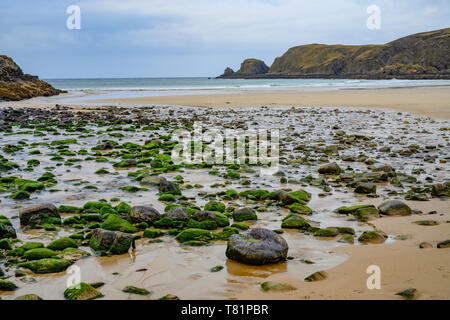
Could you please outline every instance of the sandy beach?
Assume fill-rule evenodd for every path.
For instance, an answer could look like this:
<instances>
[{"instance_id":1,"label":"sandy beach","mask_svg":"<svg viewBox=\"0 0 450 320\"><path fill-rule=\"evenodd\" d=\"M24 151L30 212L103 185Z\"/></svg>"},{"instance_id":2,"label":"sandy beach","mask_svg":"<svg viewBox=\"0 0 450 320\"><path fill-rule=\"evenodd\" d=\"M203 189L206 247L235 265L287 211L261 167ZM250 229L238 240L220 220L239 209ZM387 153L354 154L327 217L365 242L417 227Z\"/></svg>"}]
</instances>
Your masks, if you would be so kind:
<instances>
[{"instance_id":1,"label":"sandy beach","mask_svg":"<svg viewBox=\"0 0 450 320\"><path fill-rule=\"evenodd\" d=\"M416 114L445 119L450 119L450 88L446 87L420 88L361 89L343 90L298 91L294 90L267 92L245 92L225 94L179 95L108 99L92 99L84 101L90 103L128 105L145 104L156 104L185 106L218 107L275 106L311 106L334 107L354 107L388 109L411 112Z\"/></svg>"}]
</instances>

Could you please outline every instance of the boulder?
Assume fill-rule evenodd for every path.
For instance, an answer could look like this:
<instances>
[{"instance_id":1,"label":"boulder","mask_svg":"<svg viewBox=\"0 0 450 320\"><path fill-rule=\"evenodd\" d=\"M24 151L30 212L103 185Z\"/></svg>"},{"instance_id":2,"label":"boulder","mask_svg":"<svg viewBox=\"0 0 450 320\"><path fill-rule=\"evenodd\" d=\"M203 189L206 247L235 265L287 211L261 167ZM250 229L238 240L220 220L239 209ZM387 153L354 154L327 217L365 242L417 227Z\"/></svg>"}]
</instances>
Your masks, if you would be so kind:
<instances>
[{"instance_id":1,"label":"boulder","mask_svg":"<svg viewBox=\"0 0 450 320\"><path fill-rule=\"evenodd\" d=\"M384 202L379 206L378 207L379 213L383 215L396 216L405 216L413 214L410 208L410 207L401 201L397 200L389 200Z\"/></svg>"},{"instance_id":2,"label":"boulder","mask_svg":"<svg viewBox=\"0 0 450 320\"><path fill-rule=\"evenodd\" d=\"M162 177L160 177L159 188L159 192L162 193L167 193L175 195L181 195L181 192L176 183L169 181L166 179Z\"/></svg>"},{"instance_id":3,"label":"boulder","mask_svg":"<svg viewBox=\"0 0 450 320\"><path fill-rule=\"evenodd\" d=\"M245 208L240 208L234 211L233 214L233 219L238 222L250 220L257 220L257 216L255 210L252 210L254 209L247 207L243 207Z\"/></svg>"},{"instance_id":4,"label":"boulder","mask_svg":"<svg viewBox=\"0 0 450 320\"><path fill-rule=\"evenodd\" d=\"M344 172L343 171L336 162L334 162L325 165L319 168L318 171L321 174L325 174L336 175L342 172Z\"/></svg>"},{"instance_id":5,"label":"boulder","mask_svg":"<svg viewBox=\"0 0 450 320\"><path fill-rule=\"evenodd\" d=\"M36 273L40 274L51 273L56 273L61 272L67 269L71 265L70 261L64 259L50 258L44 258L44 259L28 261L28 262L21 263L17 266L29 269Z\"/></svg>"},{"instance_id":6,"label":"boulder","mask_svg":"<svg viewBox=\"0 0 450 320\"><path fill-rule=\"evenodd\" d=\"M186 221L188 220L188 218L186 210L184 207L177 207L167 212L165 215L166 216L172 219Z\"/></svg>"},{"instance_id":7,"label":"boulder","mask_svg":"<svg viewBox=\"0 0 450 320\"><path fill-rule=\"evenodd\" d=\"M64 297L68 300L92 300L101 297L102 295L100 292L90 285L82 282L67 288L64 292Z\"/></svg>"},{"instance_id":8,"label":"boulder","mask_svg":"<svg viewBox=\"0 0 450 320\"><path fill-rule=\"evenodd\" d=\"M376 186L374 183L364 182L357 182L354 191L355 193L364 194L376 193Z\"/></svg>"},{"instance_id":9,"label":"boulder","mask_svg":"<svg viewBox=\"0 0 450 320\"><path fill-rule=\"evenodd\" d=\"M124 234L119 232L111 231L100 229L96 229L92 231L92 236L90 242L90 247L96 252L102 254L123 254L127 252L131 246L135 247L134 241L134 237L130 235Z\"/></svg>"},{"instance_id":10,"label":"boulder","mask_svg":"<svg viewBox=\"0 0 450 320\"><path fill-rule=\"evenodd\" d=\"M276 233L270 230L262 228L256 228L245 234L235 234L230 237L227 244L226 255L229 259L235 260L242 263L252 265L259 265L270 264L285 260L287 257L288 249L288 245L284 238L283 238Z\"/></svg>"},{"instance_id":11,"label":"boulder","mask_svg":"<svg viewBox=\"0 0 450 320\"><path fill-rule=\"evenodd\" d=\"M148 206L134 206L136 207L132 207L129 213L127 213L127 218L133 222L135 223L146 222L150 224L157 220L161 219L161 214L155 208Z\"/></svg>"},{"instance_id":12,"label":"boulder","mask_svg":"<svg viewBox=\"0 0 450 320\"><path fill-rule=\"evenodd\" d=\"M56 206L51 203L41 203L24 209L19 213L20 223L23 226L30 226L32 227L38 225L42 225L46 223L54 224L56 222L61 222L61 218Z\"/></svg>"},{"instance_id":13,"label":"boulder","mask_svg":"<svg viewBox=\"0 0 450 320\"><path fill-rule=\"evenodd\" d=\"M365 231L358 239L358 241L364 243L368 243L379 244L384 243L387 238L387 235L379 231Z\"/></svg>"},{"instance_id":14,"label":"boulder","mask_svg":"<svg viewBox=\"0 0 450 320\"><path fill-rule=\"evenodd\" d=\"M201 222L201 221L210 220L216 220L217 218L216 213L211 211L199 210L201 211L198 211L193 214L192 213L191 219Z\"/></svg>"},{"instance_id":15,"label":"boulder","mask_svg":"<svg viewBox=\"0 0 450 320\"><path fill-rule=\"evenodd\" d=\"M14 228L11 226L5 223L1 223L0 221L0 239L11 238L16 238L17 236Z\"/></svg>"}]
</instances>

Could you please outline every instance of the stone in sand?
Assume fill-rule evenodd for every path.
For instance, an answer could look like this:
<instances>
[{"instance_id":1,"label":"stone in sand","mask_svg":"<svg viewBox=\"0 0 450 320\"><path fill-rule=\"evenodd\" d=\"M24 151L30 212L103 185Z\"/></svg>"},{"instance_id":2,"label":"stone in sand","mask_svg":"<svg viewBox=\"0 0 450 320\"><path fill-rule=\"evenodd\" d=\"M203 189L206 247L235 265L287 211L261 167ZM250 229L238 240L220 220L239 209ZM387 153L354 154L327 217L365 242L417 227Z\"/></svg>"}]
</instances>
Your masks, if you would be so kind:
<instances>
[{"instance_id":1,"label":"stone in sand","mask_svg":"<svg viewBox=\"0 0 450 320\"><path fill-rule=\"evenodd\" d=\"M356 186L354 190L355 193L364 194L376 193L376 186L374 183L366 182L357 182Z\"/></svg>"},{"instance_id":2,"label":"stone in sand","mask_svg":"<svg viewBox=\"0 0 450 320\"><path fill-rule=\"evenodd\" d=\"M411 215L412 213L410 207L401 201L397 200L389 200L384 202L379 206L378 207L380 214L384 215L397 216L404 216Z\"/></svg>"},{"instance_id":3,"label":"stone in sand","mask_svg":"<svg viewBox=\"0 0 450 320\"><path fill-rule=\"evenodd\" d=\"M321 174L328 174L335 175L340 173L344 171L338 166L339 165L335 162L324 165L318 169L318 171Z\"/></svg>"},{"instance_id":4,"label":"stone in sand","mask_svg":"<svg viewBox=\"0 0 450 320\"><path fill-rule=\"evenodd\" d=\"M33 226L37 224L43 224L50 221L54 219L60 221L61 218L58 212L57 207L50 203L41 203L24 209L19 213L20 223L21 225L26 226L30 225Z\"/></svg>"},{"instance_id":5,"label":"stone in sand","mask_svg":"<svg viewBox=\"0 0 450 320\"><path fill-rule=\"evenodd\" d=\"M187 212L185 208L183 207L177 207L169 211L164 215L172 219L185 221L188 220Z\"/></svg>"},{"instance_id":6,"label":"stone in sand","mask_svg":"<svg viewBox=\"0 0 450 320\"><path fill-rule=\"evenodd\" d=\"M262 228L256 228L248 233L242 235L238 234L232 235L229 239L227 244L226 255L228 258L245 264L258 265L270 264L286 260L288 251L288 245L284 238L283 238L276 233L270 230Z\"/></svg>"},{"instance_id":7,"label":"stone in sand","mask_svg":"<svg viewBox=\"0 0 450 320\"><path fill-rule=\"evenodd\" d=\"M134 206L136 207L132 207L129 213L127 213L127 219L128 219L135 223L146 222L150 224L155 221L160 219L161 218L161 214L154 208L149 206Z\"/></svg>"},{"instance_id":8,"label":"stone in sand","mask_svg":"<svg viewBox=\"0 0 450 320\"><path fill-rule=\"evenodd\" d=\"M132 244L134 249L134 237L130 235L123 234L119 232L103 230L101 229L95 229L92 233L92 237L90 241L90 247L96 252L103 254L123 254L127 252Z\"/></svg>"},{"instance_id":9,"label":"stone in sand","mask_svg":"<svg viewBox=\"0 0 450 320\"><path fill-rule=\"evenodd\" d=\"M437 248L449 248L450 246L450 240L446 240L441 242L440 241L437 245Z\"/></svg>"}]
</instances>

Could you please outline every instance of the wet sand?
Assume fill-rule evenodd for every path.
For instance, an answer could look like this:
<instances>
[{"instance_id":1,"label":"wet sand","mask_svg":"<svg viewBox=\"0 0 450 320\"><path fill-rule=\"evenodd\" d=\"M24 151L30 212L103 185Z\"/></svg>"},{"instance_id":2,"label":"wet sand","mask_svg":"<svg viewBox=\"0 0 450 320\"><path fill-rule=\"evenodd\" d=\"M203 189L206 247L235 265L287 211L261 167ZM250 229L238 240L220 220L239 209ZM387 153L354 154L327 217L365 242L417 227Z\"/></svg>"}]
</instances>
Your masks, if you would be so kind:
<instances>
[{"instance_id":1,"label":"wet sand","mask_svg":"<svg viewBox=\"0 0 450 320\"><path fill-rule=\"evenodd\" d=\"M397 293L409 288L417 289L417 299L450 299L450 254L447 248L439 249L435 246L443 238L450 236L450 213L448 209L448 203L438 200L433 200L428 202L405 202L412 207L426 212L436 210L437 214L430 215L426 214L401 217L384 217L370 222L378 229L394 236L407 234L410 238L406 240L398 240L394 243L388 244L374 244L358 246L342 246L331 250L328 254L335 254L339 253L348 255L348 259L337 267L327 270L328 278L315 282L306 282L301 279L290 276L286 273L272 276L264 280L291 284L296 290L279 292L273 291L263 292L258 286L235 295L235 299L335 299L339 300L362 299L403 299ZM376 265L380 267L381 273L381 289L367 289L367 280L370 275L365 272L369 265ZM434 226L422 226L412 223L419 220L435 220L441 224ZM432 244L433 248L421 249L418 244L425 241ZM380 201L364 202L378 204ZM322 270L316 267L316 271Z\"/></svg>"},{"instance_id":2,"label":"wet sand","mask_svg":"<svg viewBox=\"0 0 450 320\"><path fill-rule=\"evenodd\" d=\"M275 106L301 106L358 107L401 110L427 116L446 119L450 119L450 87L436 87L434 88L404 88L335 90L297 91L293 90L287 91L265 92L250 92L223 94L183 95L106 99L91 99L84 102L125 105L146 104L155 104L185 106L218 107Z\"/></svg>"}]
</instances>

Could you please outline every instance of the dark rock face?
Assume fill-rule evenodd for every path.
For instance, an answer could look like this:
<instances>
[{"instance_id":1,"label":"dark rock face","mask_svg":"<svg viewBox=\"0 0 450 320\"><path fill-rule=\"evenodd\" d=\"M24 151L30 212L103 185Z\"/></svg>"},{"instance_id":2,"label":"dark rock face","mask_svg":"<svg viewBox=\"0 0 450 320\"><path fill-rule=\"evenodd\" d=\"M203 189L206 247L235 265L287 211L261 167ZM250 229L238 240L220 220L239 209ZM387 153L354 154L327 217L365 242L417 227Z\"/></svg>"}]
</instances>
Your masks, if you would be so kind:
<instances>
[{"instance_id":1,"label":"dark rock face","mask_svg":"<svg viewBox=\"0 0 450 320\"><path fill-rule=\"evenodd\" d=\"M287 257L288 249L288 245L284 238L283 238L276 233L270 230L262 228L256 228L246 234L242 235L237 234L233 235L229 238L226 252L226 256L230 259L246 264L255 265L259 265L270 264L285 260Z\"/></svg>"},{"instance_id":2,"label":"dark rock face","mask_svg":"<svg viewBox=\"0 0 450 320\"><path fill-rule=\"evenodd\" d=\"M269 70L264 72L254 72L255 69L247 68L230 75L224 75L220 77L247 78L361 78L384 79L398 78L415 79L450 79L450 59L447 58L450 51L450 28L415 34L381 45L336 45L314 44L304 45L290 48L280 57L276 58Z\"/></svg>"},{"instance_id":3,"label":"dark rock face","mask_svg":"<svg viewBox=\"0 0 450 320\"><path fill-rule=\"evenodd\" d=\"M161 176L159 183L159 192L162 193L169 193L175 195L181 195L181 192L176 183L169 181L166 179L162 177Z\"/></svg>"},{"instance_id":4,"label":"dark rock face","mask_svg":"<svg viewBox=\"0 0 450 320\"><path fill-rule=\"evenodd\" d=\"M11 226L4 223L0 223L0 239L7 238L16 238L16 234L15 229Z\"/></svg>"},{"instance_id":5,"label":"dark rock face","mask_svg":"<svg viewBox=\"0 0 450 320\"><path fill-rule=\"evenodd\" d=\"M23 73L20 67L9 57L4 55L0 55L0 101L16 101L24 99L27 99L38 96L48 96L57 95L63 92L63 91L54 88L46 82L38 79L38 77Z\"/></svg>"},{"instance_id":6,"label":"dark rock face","mask_svg":"<svg viewBox=\"0 0 450 320\"><path fill-rule=\"evenodd\" d=\"M155 208L147 206L136 206L132 208L131 208L130 212L127 214L127 218L133 222L137 223L144 222L151 223L161 218L161 215Z\"/></svg>"},{"instance_id":7,"label":"dark rock face","mask_svg":"<svg viewBox=\"0 0 450 320\"><path fill-rule=\"evenodd\" d=\"M19 213L20 223L21 225L26 226L30 225L43 224L47 220L53 218L60 219L60 216L58 212L56 207L51 203L41 203L24 209Z\"/></svg>"}]
</instances>

